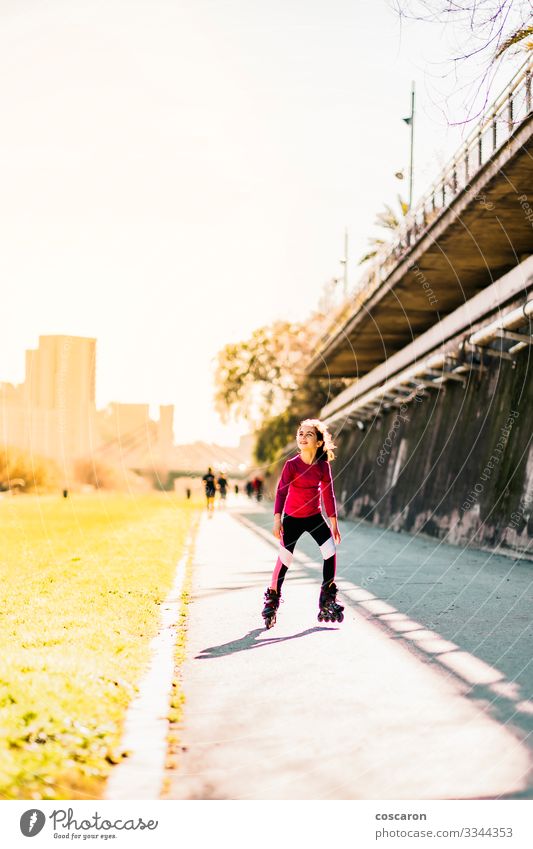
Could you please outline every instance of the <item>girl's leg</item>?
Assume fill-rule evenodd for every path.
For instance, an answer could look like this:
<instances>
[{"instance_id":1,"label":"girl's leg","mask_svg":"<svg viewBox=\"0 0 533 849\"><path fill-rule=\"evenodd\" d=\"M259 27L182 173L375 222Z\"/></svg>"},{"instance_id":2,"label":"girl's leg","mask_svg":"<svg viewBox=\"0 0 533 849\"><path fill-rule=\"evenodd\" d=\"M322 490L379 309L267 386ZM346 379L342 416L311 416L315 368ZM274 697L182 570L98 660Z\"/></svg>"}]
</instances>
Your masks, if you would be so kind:
<instances>
[{"instance_id":1,"label":"girl's leg","mask_svg":"<svg viewBox=\"0 0 533 849\"><path fill-rule=\"evenodd\" d=\"M336 548L331 531L321 514L315 517L311 517L313 521L310 524L307 529L320 548L324 562L323 563L323 578L322 587L329 587L334 581L336 573Z\"/></svg>"},{"instance_id":2,"label":"girl's leg","mask_svg":"<svg viewBox=\"0 0 533 849\"><path fill-rule=\"evenodd\" d=\"M282 524L279 553L275 566L270 586L279 594L287 571L292 562L294 549L297 541L305 529L302 520L289 516L284 516Z\"/></svg>"}]
</instances>

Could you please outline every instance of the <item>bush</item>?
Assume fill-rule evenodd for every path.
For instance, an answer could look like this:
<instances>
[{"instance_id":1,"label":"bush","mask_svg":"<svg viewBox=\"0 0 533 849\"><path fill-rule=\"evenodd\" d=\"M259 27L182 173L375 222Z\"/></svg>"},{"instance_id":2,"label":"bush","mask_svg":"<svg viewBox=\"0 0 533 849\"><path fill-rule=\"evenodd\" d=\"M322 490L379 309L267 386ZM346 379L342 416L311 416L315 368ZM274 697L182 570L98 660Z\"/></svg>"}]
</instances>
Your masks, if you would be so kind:
<instances>
[{"instance_id":1,"label":"bush","mask_svg":"<svg viewBox=\"0 0 533 849\"><path fill-rule=\"evenodd\" d=\"M74 466L74 480L79 484L100 489L123 491L127 490L144 491L151 489L151 484L130 470L108 465L95 458L88 457L77 460Z\"/></svg>"},{"instance_id":2,"label":"bush","mask_svg":"<svg viewBox=\"0 0 533 849\"><path fill-rule=\"evenodd\" d=\"M60 478L60 470L54 461L31 452L8 446L3 449L0 455L0 491L15 490L27 492L43 489L57 488Z\"/></svg>"}]
</instances>

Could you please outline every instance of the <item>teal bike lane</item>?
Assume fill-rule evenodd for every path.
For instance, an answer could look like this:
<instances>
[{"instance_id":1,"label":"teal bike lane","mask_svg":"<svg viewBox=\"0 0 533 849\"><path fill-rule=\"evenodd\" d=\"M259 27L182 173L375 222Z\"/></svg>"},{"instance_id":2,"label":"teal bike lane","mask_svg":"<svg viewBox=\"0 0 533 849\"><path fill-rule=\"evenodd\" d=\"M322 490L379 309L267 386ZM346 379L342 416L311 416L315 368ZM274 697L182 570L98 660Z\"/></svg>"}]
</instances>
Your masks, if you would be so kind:
<instances>
[{"instance_id":1,"label":"teal bike lane","mask_svg":"<svg viewBox=\"0 0 533 849\"><path fill-rule=\"evenodd\" d=\"M470 547L465 548L421 534L410 534L377 527L365 521L340 521L342 540L338 550L337 579L369 593L373 599L364 599L357 590L346 589L343 599L349 603L421 657L448 669L469 687L469 696L481 703L501 722L508 725L525 745L533 746L533 559ZM272 503L241 505L240 516L263 532L270 533L272 528ZM305 534L297 545L301 552L316 560L318 551L311 538ZM446 652L435 642L436 638L447 641ZM395 609L387 612L374 599ZM533 797L533 786L524 792L528 798Z\"/></svg>"}]
</instances>

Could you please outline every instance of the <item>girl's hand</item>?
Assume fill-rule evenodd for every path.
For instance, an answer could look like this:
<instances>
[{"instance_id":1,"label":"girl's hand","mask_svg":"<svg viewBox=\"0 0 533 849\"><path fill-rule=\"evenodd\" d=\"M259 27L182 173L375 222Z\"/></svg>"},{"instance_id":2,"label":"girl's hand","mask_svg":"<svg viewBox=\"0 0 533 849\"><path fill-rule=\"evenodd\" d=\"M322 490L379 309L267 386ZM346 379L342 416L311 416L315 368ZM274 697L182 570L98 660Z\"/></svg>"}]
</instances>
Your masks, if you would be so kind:
<instances>
[{"instance_id":1,"label":"girl's hand","mask_svg":"<svg viewBox=\"0 0 533 849\"><path fill-rule=\"evenodd\" d=\"M273 534L278 540L281 536L281 518L277 516L274 517Z\"/></svg>"},{"instance_id":2,"label":"girl's hand","mask_svg":"<svg viewBox=\"0 0 533 849\"><path fill-rule=\"evenodd\" d=\"M331 529L334 541L338 545L341 541L341 536L338 527L337 519L330 516L331 525Z\"/></svg>"}]
</instances>

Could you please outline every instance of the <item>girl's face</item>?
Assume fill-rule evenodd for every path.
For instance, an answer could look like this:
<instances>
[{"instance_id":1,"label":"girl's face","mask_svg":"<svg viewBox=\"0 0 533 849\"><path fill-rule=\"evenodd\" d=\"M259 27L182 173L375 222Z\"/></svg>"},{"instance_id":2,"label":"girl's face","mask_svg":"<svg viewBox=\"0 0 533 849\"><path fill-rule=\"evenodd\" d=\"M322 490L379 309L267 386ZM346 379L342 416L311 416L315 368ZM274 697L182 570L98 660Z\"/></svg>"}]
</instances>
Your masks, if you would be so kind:
<instances>
[{"instance_id":1,"label":"girl's face","mask_svg":"<svg viewBox=\"0 0 533 849\"><path fill-rule=\"evenodd\" d=\"M297 432L297 443L299 450L305 449L306 450L312 449L316 450L323 442L319 440L315 427L308 425L304 425L299 428Z\"/></svg>"}]
</instances>

